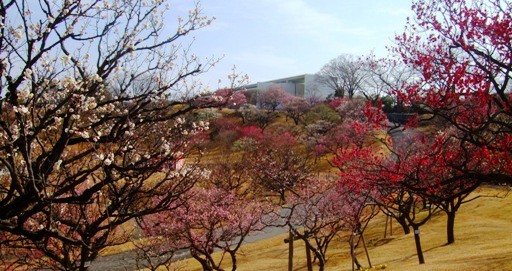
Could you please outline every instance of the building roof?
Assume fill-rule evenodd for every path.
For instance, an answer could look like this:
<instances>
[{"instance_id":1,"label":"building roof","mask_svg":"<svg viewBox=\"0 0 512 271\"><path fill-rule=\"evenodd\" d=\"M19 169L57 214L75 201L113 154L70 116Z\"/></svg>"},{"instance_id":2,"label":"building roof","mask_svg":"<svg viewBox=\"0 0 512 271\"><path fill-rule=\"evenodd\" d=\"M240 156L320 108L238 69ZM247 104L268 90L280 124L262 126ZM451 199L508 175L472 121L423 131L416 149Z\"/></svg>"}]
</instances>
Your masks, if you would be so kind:
<instances>
[{"instance_id":1,"label":"building roof","mask_svg":"<svg viewBox=\"0 0 512 271\"><path fill-rule=\"evenodd\" d=\"M245 86L246 89L256 89L258 86L258 84L269 83L276 83L276 84L280 83L284 83L290 81L304 80L305 76L309 74L302 74L300 75L299 75L287 77L271 80L259 82L254 83L246 85Z\"/></svg>"}]
</instances>

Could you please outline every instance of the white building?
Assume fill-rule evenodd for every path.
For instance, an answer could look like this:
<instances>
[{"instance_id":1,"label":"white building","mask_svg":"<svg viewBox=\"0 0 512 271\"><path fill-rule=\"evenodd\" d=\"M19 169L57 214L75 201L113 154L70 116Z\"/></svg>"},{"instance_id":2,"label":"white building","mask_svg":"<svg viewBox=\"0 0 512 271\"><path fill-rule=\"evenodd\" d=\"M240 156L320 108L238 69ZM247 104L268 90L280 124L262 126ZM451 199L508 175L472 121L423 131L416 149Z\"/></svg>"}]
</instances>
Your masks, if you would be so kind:
<instances>
[{"instance_id":1,"label":"white building","mask_svg":"<svg viewBox=\"0 0 512 271\"><path fill-rule=\"evenodd\" d=\"M321 84L316 81L317 75L313 74L304 74L301 75L278 79L250 84L245 86L246 90L251 90L266 91L270 86L277 85L281 87L287 92L293 95L306 98L315 97L323 100L329 95L334 93L334 91L325 85Z\"/></svg>"}]
</instances>

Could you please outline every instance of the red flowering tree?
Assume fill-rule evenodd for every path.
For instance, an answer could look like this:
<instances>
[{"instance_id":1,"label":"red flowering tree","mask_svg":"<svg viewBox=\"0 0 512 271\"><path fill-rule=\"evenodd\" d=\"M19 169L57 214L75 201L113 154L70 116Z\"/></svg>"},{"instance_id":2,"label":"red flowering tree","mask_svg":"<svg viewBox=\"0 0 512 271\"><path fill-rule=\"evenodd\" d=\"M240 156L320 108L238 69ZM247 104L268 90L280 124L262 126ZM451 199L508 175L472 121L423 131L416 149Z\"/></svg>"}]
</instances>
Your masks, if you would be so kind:
<instances>
[{"instance_id":1,"label":"red flowering tree","mask_svg":"<svg viewBox=\"0 0 512 271\"><path fill-rule=\"evenodd\" d=\"M361 263L357 260L355 251L356 245L360 242L355 240L356 237L363 238L364 231L370 220L377 214L379 210L375 201L378 194L379 188L367 175L371 169L366 167L377 165L382 160L383 154L378 152L373 144L362 146L355 144L348 144L339 149L333 160L333 165L338 167L340 178L337 189L338 200L344 203L344 212L341 217L350 233L349 241L351 254L354 263L358 269L362 267Z\"/></svg>"},{"instance_id":2,"label":"red flowering tree","mask_svg":"<svg viewBox=\"0 0 512 271\"><path fill-rule=\"evenodd\" d=\"M476 179L466 174L466 170L484 172L488 171L485 159L480 155L476 155L471 162L466 161L467 157L464 152L478 152L477 147L470 150L461 148L458 142L450 133L455 131L448 131L429 136L429 138L422 139L414 138L413 140L423 142L421 147L411 141L411 146L415 146L416 152L413 157L410 157L403 163L410 168L407 172L415 172L416 174L414 182L409 181L405 183L407 189L413 191L418 194L431 204L439 208L447 214L447 245L455 242L454 228L456 213L467 197L479 186L480 182ZM408 176L415 176L409 173Z\"/></svg>"},{"instance_id":3,"label":"red flowering tree","mask_svg":"<svg viewBox=\"0 0 512 271\"><path fill-rule=\"evenodd\" d=\"M447 215L447 244L455 242L454 228L456 213L467 197L479 184L478 180L468 178L464 172L468 164L463 150L460 145L454 144L455 140L446 133L437 133L439 134L416 135L403 139L407 142L393 151L393 161L387 166L388 168L383 175L392 180L393 186L383 185L396 191L383 198L383 202L389 202L384 205L386 210L393 212L400 217L404 218L408 225L412 227L415 232L420 263L424 263L418 237L419 226L425 223L429 216L424 216L423 220L416 219L416 213L428 211L429 215L437 209L444 211ZM471 165L472 170L484 170L480 165Z\"/></svg>"},{"instance_id":4,"label":"red flowering tree","mask_svg":"<svg viewBox=\"0 0 512 271\"><path fill-rule=\"evenodd\" d=\"M454 225L456 212L467 196L478 186L478 182L467 178L464 174L467 167L484 172L489 168L480 160L475 160L470 163L466 161L466 152L475 150L464 149L457 145L454 135L449 132L428 134L413 133L409 130L396 132L386 139L373 136L373 135L385 132L382 113L378 108L368 107L364 111L367 122L352 122L352 130L358 130L364 127L365 135L363 140L354 139L349 133L350 129L345 129L340 135L346 134L344 144L338 146L337 153L333 162L340 170L341 180L339 186L366 198L367 203L377 205L385 214L393 217L400 223L405 233L409 233L411 226L414 231L418 255L420 263L424 263L419 235L419 227L427 222L434 211L440 208L448 214L447 231L448 243L452 243L454 239Z\"/></svg>"},{"instance_id":5,"label":"red flowering tree","mask_svg":"<svg viewBox=\"0 0 512 271\"><path fill-rule=\"evenodd\" d=\"M375 140L378 133L385 134L385 127L383 126L386 122L386 118L382 111L372 106L370 102L366 102L361 99L342 99L338 98L330 103L331 106L335 106L342 119L340 123L334 123L318 122L312 125L308 125L307 128L309 135L308 142L314 145L316 155L321 156L327 154L335 154L341 149L345 149L349 148L353 145L360 147ZM380 132L375 129L378 126L383 128Z\"/></svg>"},{"instance_id":6,"label":"red flowering tree","mask_svg":"<svg viewBox=\"0 0 512 271\"><path fill-rule=\"evenodd\" d=\"M387 155L371 143L370 145L361 147L357 146L340 150L334 160L334 164L338 166L341 176L340 187L344 189L348 195L359 195L355 199L362 198L366 204L377 206L387 215L397 219L407 235L410 231L409 227L413 227L419 262L424 263L419 234L419 227L426 223L430 218L433 210L430 208L424 209L426 198L415 192L411 187L417 187L427 176L424 171L425 165L417 162L414 158L415 148L400 149L396 151L397 155ZM414 166L420 167L415 171Z\"/></svg>"},{"instance_id":7,"label":"red flowering tree","mask_svg":"<svg viewBox=\"0 0 512 271\"><path fill-rule=\"evenodd\" d=\"M220 116L209 121L209 135L210 139L214 141L218 144L222 144L224 150L228 150L232 143L237 139L238 139L238 135L235 129L238 127L238 119L224 116Z\"/></svg>"},{"instance_id":8,"label":"red flowering tree","mask_svg":"<svg viewBox=\"0 0 512 271\"><path fill-rule=\"evenodd\" d=\"M380 135L384 133L385 115L377 108L372 107L369 102L365 105L353 100L348 100L340 102L338 108L345 112L343 122L337 127L332 129L321 138L318 146L335 155L331 164L339 169L340 178L337 188L337 200L343 203L343 213L340 217L351 233L350 240L353 262L359 269L361 265L355 256L355 242L355 237L364 238L363 233L370 219L374 217L378 211L374 200L377 194L378 188L366 175L369 171L359 171L366 169L366 165L378 165L385 157L380 147L381 140Z\"/></svg>"},{"instance_id":9,"label":"red flowering tree","mask_svg":"<svg viewBox=\"0 0 512 271\"><path fill-rule=\"evenodd\" d=\"M414 134L407 130L401 135L393 135L393 143L384 141L380 142L390 154L380 153L370 145L361 147L355 146L351 149L341 150L335 158L335 162L341 170L342 178L354 184L354 191L364 190L372 190L371 199L385 214L392 217L398 221L407 235L412 227L414 231L418 255L420 263L424 263L419 235L419 227L426 223L434 212L439 209L447 213L447 244L455 242L454 228L456 213L467 197L480 183L476 180L467 178L465 165L470 165L473 170L485 171L487 166L483 160L467 163L464 149L454 143L454 138L447 133L427 134Z\"/></svg>"},{"instance_id":10,"label":"red flowering tree","mask_svg":"<svg viewBox=\"0 0 512 271\"><path fill-rule=\"evenodd\" d=\"M458 132L452 134L462 148L465 158L464 165L458 164L458 169L463 169L464 176L457 177L481 182L512 183L512 149L512 112L510 86L512 63L510 42L512 38L512 6L506 2L495 0L480 0L474 1L452 0L433 1L429 0L414 1L412 8L415 13L414 20L409 21L404 34L396 37L397 45L394 50L402 59L404 63L416 69L421 76L397 92L397 97L406 103L416 106L433 118L449 124ZM485 161L486 169L472 169L473 161Z\"/></svg>"}]
</instances>

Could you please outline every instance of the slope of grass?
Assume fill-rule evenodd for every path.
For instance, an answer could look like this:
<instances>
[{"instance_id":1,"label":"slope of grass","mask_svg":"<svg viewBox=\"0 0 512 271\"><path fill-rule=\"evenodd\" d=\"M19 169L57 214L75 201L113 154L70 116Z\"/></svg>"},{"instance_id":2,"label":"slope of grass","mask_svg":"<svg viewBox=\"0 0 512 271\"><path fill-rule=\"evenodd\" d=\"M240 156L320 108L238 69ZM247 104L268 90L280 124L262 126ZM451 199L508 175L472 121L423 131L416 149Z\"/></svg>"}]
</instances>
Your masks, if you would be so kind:
<instances>
[{"instance_id":1,"label":"slope of grass","mask_svg":"<svg viewBox=\"0 0 512 271\"><path fill-rule=\"evenodd\" d=\"M483 188L473 192L472 197L483 196L463 205L457 216L455 228L456 242L451 245L446 245L446 219L444 215L438 215L421 228L421 238L426 264L420 266L417 259L413 234L404 235L396 223L393 224L394 230L392 237L383 238L385 222L384 216L376 217L365 234L372 265L386 264L386 270L406 271L413 270L437 270L441 271L454 270L512 270L512 213L512 196L506 196L503 191L490 188ZM257 270L287 270L288 246L283 241L288 235L281 235L276 237L249 244L244 245L240 251L238 270L246 271ZM351 270L351 261L348 250L348 242L336 239L330 247L326 270ZM306 270L304 247L298 240L295 244L294 270ZM191 258L180 263L182 270L201 270L200 266ZM367 267L368 265L361 246L358 250L358 260Z\"/></svg>"}]
</instances>

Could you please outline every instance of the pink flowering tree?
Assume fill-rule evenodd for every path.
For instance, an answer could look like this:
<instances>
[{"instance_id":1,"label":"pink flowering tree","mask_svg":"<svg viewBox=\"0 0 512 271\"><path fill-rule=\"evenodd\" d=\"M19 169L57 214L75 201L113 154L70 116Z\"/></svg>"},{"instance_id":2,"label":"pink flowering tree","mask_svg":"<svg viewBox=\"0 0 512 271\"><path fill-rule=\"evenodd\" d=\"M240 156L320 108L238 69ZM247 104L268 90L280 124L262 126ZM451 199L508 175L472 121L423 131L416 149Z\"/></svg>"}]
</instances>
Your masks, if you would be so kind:
<instances>
[{"instance_id":1,"label":"pink flowering tree","mask_svg":"<svg viewBox=\"0 0 512 271\"><path fill-rule=\"evenodd\" d=\"M278 135L271 133L263 133L261 139L254 140L251 147L251 151L246 154L246 160L250 165L250 173L253 184L264 196L277 196L280 203L286 202L286 195L289 193L295 193L295 188L308 181L313 172L310 163L309 158L305 155L303 146L290 133L286 132Z\"/></svg>"},{"instance_id":2,"label":"pink flowering tree","mask_svg":"<svg viewBox=\"0 0 512 271\"><path fill-rule=\"evenodd\" d=\"M283 104L285 112L286 112L286 116L290 118L294 121L295 125L297 125L302 122L303 122L304 118L304 117L311 107L311 104L307 102L304 98L292 96L285 100Z\"/></svg>"},{"instance_id":3,"label":"pink flowering tree","mask_svg":"<svg viewBox=\"0 0 512 271\"><path fill-rule=\"evenodd\" d=\"M326 254L329 246L331 242L341 231L347 228L342 216L346 215L346 202L339 200L339 196L336 190L336 182L327 180L312 180L296 189L287 199L287 203L279 213L286 222L294 236L297 237L304 242L308 250L313 252L314 256L318 261L319 270L324 270L327 259Z\"/></svg>"},{"instance_id":4,"label":"pink flowering tree","mask_svg":"<svg viewBox=\"0 0 512 271\"><path fill-rule=\"evenodd\" d=\"M262 229L261 219L267 210L261 203L238 196L234 193L223 189L213 187L208 189L198 188L189 191L183 198L183 202L164 212L146 217L141 223L142 228L146 236L152 236L158 239L158 246L169 248L174 251L185 248L191 256L199 262L204 270L224 270L223 263L225 254L230 257L232 270L237 270L237 252L247 236L256 231ZM218 250L221 258L215 258L211 255Z\"/></svg>"},{"instance_id":5,"label":"pink flowering tree","mask_svg":"<svg viewBox=\"0 0 512 271\"><path fill-rule=\"evenodd\" d=\"M215 105L219 101L200 99L190 79L212 63L200 64L195 56L181 54L190 50L180 41L193 31L208 26L212 20L202 15L200 6L193 6L189 16L176 19L177 28L173 33L161 23L169 10L164 1L31 1L2 1L0 8L0 163L2 171L0 186L0 244L4 263L16 262L21 255L28 254L26 265L34 269L86 270L101 250L110 245L125 242L130 235L119 230L119 226L133 219L166 209L193 185L199 173L191 161L183 172L164 170L164 166L188 155L193 137L208 127L204 123L186 122L186 115L197 108ZM41 256L48 262L29 260Z\"/></svg>"},{"instance_id":6,"label":"pink flowering tree","mask_svg":"<svg viewBox=\"0 0 512 271\"><path fill-rule=\"evenodd\" d=\"M226 107L234 109L237 109L246 104L248 103L247 98L245 94L245 90L235 90L227 88L223 88L225 89L220 89L215 92L215 95L222 97L226 100L225 105Z\"/></svg>"},{"instance_id":7,"label":"pink flowering tree","mask_svg":"<svg viewBox=\"0 0 512 271\"><path fill-rule=\"evenodd\" d=\"M274 111L288 99L291 95L292 94L287 93L281 86L277 85L272 85L266 90L261 92L258 97L258 101L261 107L268 110L269 111Z\"/></svg>"}]
</instances>

